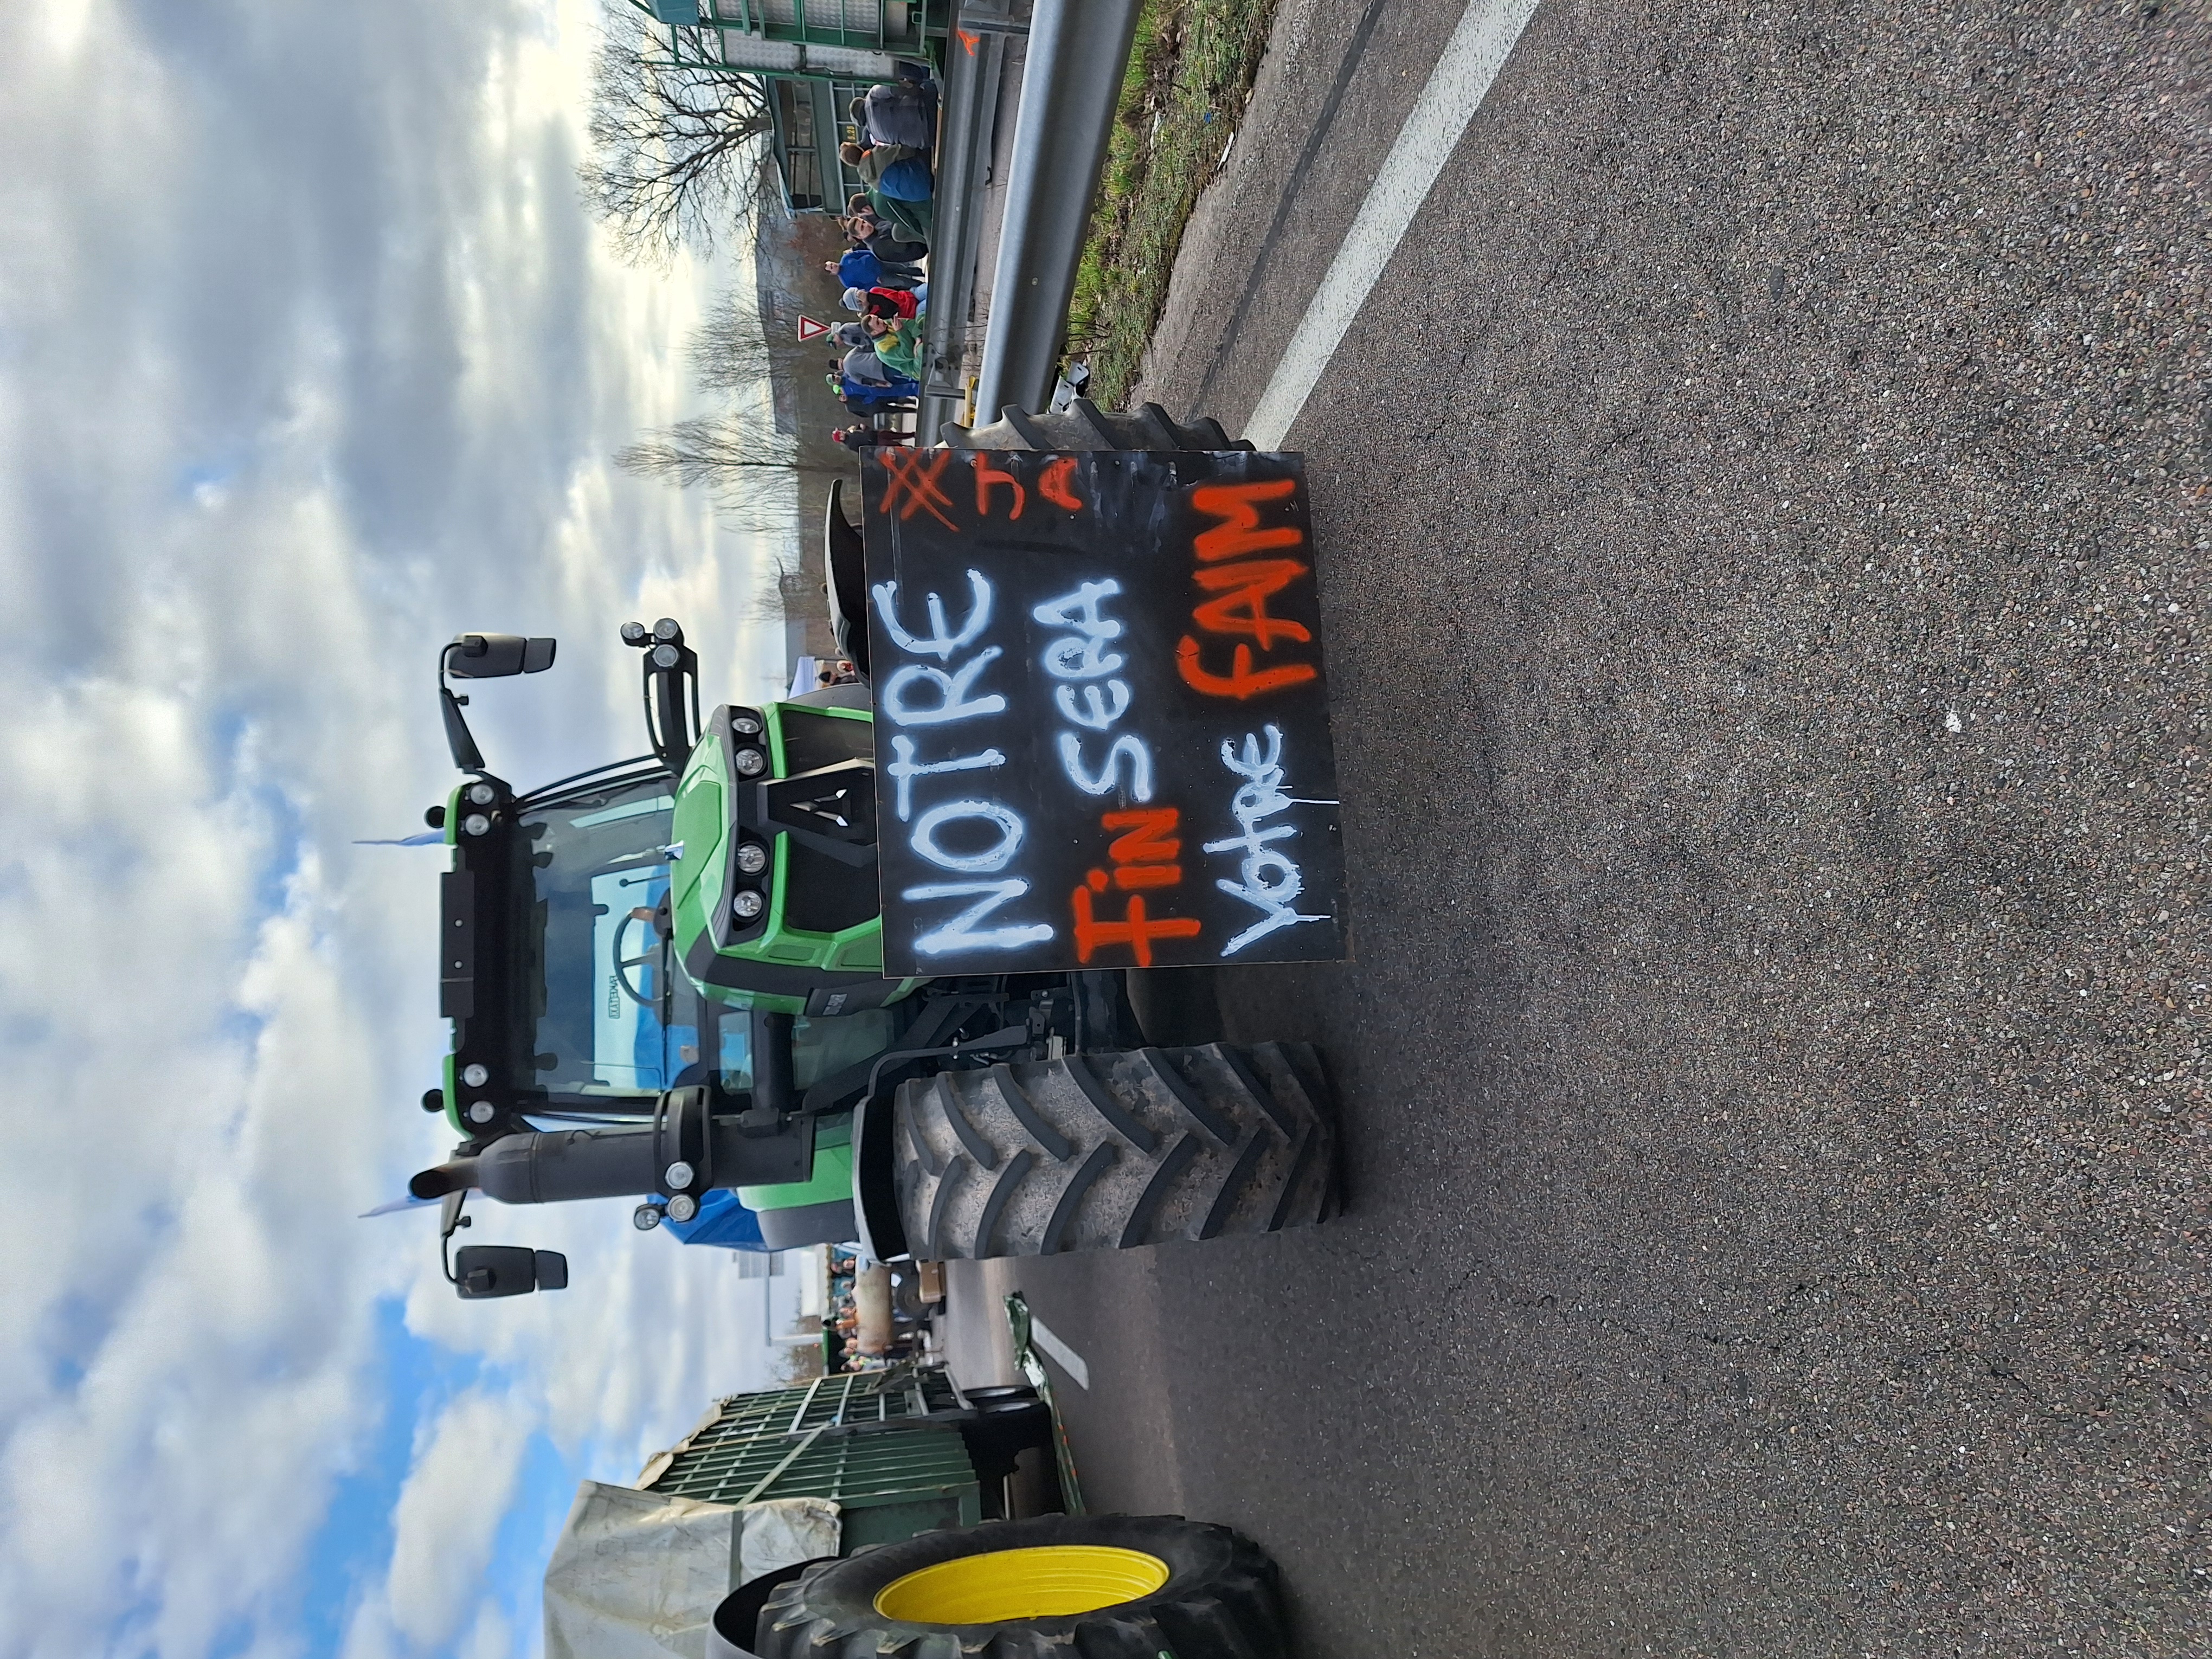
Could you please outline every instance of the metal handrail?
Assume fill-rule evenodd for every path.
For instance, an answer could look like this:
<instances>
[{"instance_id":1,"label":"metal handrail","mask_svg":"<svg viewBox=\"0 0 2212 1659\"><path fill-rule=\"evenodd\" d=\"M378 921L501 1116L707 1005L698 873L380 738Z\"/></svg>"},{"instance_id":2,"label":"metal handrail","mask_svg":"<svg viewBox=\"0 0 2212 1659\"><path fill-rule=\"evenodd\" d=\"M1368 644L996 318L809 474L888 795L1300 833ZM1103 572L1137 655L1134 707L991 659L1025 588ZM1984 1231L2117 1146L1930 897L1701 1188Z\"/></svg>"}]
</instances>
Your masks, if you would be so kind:
<instances>
[{"instance_id":1,"label":"metal handrail","mask_svg":"<svg viewBox=\"0 0 2212 1659\"><path fill-rule=\"evenodd\" d=\"M1069 306L1137 21L1140 0L1038 0L1033 14L975 408L975 419L988 422L1009 404L1033 410L1043 406L1054 387Z\"/></svg>"},{"instance_id":2,"label":"metal handrail","mask_svg":"<svg viewBox=\"0 0 2212 1659\"><path fill-rule=\"evenodd\" d=\"M923 439L965 409L966 395L963 373L982 226L984 191L991 161L1008 34L1023 27L1009 0L969 0L955 12L947 54L935 175L938 213L931 257L929 307L924 320L923 382L917 428Z\"/></svg>"}]
</instances>

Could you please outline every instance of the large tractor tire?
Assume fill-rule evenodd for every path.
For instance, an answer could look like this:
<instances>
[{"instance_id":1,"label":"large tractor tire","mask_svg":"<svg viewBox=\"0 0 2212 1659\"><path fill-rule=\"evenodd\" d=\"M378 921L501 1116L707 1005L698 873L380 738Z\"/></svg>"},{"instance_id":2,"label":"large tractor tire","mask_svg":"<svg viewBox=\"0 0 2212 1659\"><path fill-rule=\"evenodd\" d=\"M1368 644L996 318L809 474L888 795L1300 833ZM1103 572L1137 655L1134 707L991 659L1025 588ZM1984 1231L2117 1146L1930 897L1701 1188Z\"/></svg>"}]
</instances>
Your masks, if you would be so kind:
<instances>
[{"instance_id":1,"label":"large tractor tire","mask_svg":"<svg viewBox=\"0 0 2212 1659\"><path fill-rule=\"evenodd\" d=\"M1251 451L1249 441L1231 439L1218 421L1205 416L1188 425L1177 422L1158 404L1148 403L1127 413L1103 411L1086 398L1076 398L1064 411L1030 413L1010 406L994 421L967 429L949 422L941 434L947 447L962 449L1057 451Z\"/></svg>"},{"instance_id":2,"label":"large tractor tire","mask_svg":"<svg viewBox=\"0 0 2212 1659\"><path fill-rule=\"evenodd\" d=\"M1060 1060L945 1073L900 1085L891 1111L890 1158L904 1241L916 1257L936 1259L1031 1255L1271 1231L1320 1221L1334 1208L1335 1139L1326 1085L1311 1046L1266 1043L1247 1049L1219 1044L1069 1056Z\"/></svg>"},{"instance_id":3,"label":"large tractor tire","mask_svg":"<svg viewBox=\"0 0 2212 1659\"><path fill-rule=\"evenodd\" d=\"M758 1619L754 1646L763 1659L1158 1659L1165 1654L1208 1659L1288 1659L1275 1567L1255 1545L1231 1529L1168 1516L1048 1516L927 1534L814 1569L771 1594Z\"/></svg>"}]
</instances>

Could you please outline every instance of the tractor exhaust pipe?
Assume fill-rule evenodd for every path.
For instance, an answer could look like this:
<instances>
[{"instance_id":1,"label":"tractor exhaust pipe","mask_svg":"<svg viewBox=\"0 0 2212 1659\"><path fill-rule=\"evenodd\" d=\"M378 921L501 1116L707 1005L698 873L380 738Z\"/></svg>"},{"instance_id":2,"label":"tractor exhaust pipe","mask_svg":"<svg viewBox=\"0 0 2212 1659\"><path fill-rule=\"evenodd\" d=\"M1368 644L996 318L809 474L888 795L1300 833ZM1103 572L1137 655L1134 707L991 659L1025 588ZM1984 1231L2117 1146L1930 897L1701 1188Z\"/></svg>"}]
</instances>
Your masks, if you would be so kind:
<instances>
[{"instance_id":1,"label":"tractor exhaust pipe","mask_svg":"<svg viewBox=\"0 0 2212 1659\"><path fill-rule=\"evenodd\" d=\"M463 1157L419 1172L409 1181L409 1192L417 1200L435 1200L473 1188L478 1185L477 1159L472 1157Z\"/></svg>"},{"instance_id":2,"label":"tractor exhaust pipe","mask_svg":"<svg viewBox=\"0 0 2212 1659\"><path fill-rule=\"evenodd\" d=\"M672 1187L693 1190L805 1181L811 1172L812 1120L793 1117L769 1133L748 1133L733 1116L707 1121L706 1145L648 1125L519 1133L497 1139L477 1156L459 1158L420 1172L410 1181L410 1193L425 1200L472 1188L504 1204L531 1204L671 1193ZM671 1182L671 1166L678 1162L678 1146L689 1143L691 1181Z\"/></svg>"}]
</instances>

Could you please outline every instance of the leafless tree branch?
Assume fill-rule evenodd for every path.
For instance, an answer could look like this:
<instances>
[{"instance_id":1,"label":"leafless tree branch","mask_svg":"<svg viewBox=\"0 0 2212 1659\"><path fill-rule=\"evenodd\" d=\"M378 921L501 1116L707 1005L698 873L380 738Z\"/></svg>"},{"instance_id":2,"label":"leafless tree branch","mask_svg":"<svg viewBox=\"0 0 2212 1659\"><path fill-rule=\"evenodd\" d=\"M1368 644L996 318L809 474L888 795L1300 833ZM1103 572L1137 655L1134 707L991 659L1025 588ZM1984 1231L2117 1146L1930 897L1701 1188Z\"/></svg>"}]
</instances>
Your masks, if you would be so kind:
<instances>
[{"instance_id":1,"label":"leafless tree branch","mask_svg":"<svg viewBox=\"0 0 2212 1659\"><path fill-rule=\"evenodd\" d=\"M687 342L687 356L696 385L702 390L725 392L752 391L767 384L771 377L770 353L760 319L748 310L741 309L734 291L720 295Z\"/></svg>"},{"instance_id":2,"label":"leafless tree branch","mask_svg":"<svg viewBox=\"0 0 2212 1659\"><path fill-rule=\"evenodd\" d=\"M678 488L706 487L713 495L718 514L732 528L765 534L789 531L789 508L778 505L775 483L784 477L797 484L801 475L836 476L845 469L801 459L796 445L772 430L763 434L747 416L726 412L682 419L668 428L651 429L613 455L616 466L635 477L657 479Z\"/></svg>"},{"instance_id":3,"label":"leafless tree branch","mask_svg":"<svg viewBox=\"0 0 2212 1659\"><path fill-rule=\"evenodd\" d=\"M664 30L620 0L609 0L605 31L594 58L589 136L594 153L577 168L586 204L611 230L618 252L633 262L663 264L684 245L710 252L719 237L741 231L756 215L768 184L768 143L772 129L765 82L714 66L705 29L677 29L675 53Z\"/></svg>"},{"instance_id":4,"label":"leafless tree branch","mask_svg":"<svg viewBox=\"0 0 2212 1659\"><path fill-rule=\"evenodd\" d=\"M681 489L705 485L721 493L742 474L756 471L835 473L839 468L799 460L795 446L777 433L761 434L745 417L730 412L682 419L668 428L653 429L613 456L618 468L636 477L659 479Z\"/></svg>"}]
</instances>

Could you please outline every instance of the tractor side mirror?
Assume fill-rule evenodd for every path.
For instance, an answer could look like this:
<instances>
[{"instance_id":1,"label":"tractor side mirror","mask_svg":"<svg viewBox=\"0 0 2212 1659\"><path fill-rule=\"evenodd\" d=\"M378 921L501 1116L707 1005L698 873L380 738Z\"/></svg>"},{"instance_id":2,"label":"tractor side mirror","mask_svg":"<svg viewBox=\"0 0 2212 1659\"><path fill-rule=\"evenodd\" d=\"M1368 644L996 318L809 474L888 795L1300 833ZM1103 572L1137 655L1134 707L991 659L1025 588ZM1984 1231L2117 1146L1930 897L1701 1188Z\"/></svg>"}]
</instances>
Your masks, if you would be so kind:
<instances>
[{"instance_id":1,"label":"tractor side mirror","mask_svg":"<svg viewBox=\"0 0 2212 1659\"><path fill-rule=\"evenodd\" d=\"M567 1288L568 1264L562 1253L508 1246L465 1246L454 1253L453 1279L461 1299L489 1299Z\"/></svg>"},{"instance_id":2,"label":"tractor side mirror","mask_svg":"<svg viewBox=\"0 0 2212 1659\"><path fill-rule=\"evenodd\" d=\"M554 638L472 633L457 635L447 654L446 672L454 678L476 679L498 678L544 672L554 663L557 642Z\"/></svg>"}]
</instances>

